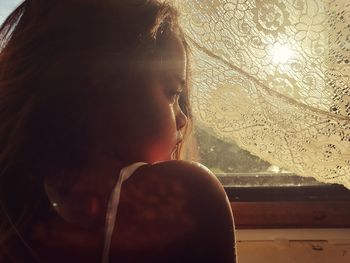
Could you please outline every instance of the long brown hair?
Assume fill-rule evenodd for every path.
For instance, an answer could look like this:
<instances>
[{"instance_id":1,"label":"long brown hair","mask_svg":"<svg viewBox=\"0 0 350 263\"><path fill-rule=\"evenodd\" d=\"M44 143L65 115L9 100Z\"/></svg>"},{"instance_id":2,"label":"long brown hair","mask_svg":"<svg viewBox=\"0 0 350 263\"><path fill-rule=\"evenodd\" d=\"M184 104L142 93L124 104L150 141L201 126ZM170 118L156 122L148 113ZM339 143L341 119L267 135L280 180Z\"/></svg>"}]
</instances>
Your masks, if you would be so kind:
<instances>
[{"instance_id":1,"label":"long brown hair","mask_svg":"<svg viewBox=\"0 0 350 263\"><path fill-rule=\"evenodd\" d=\"M45 214L40 203L47 199L43 187L43 176L48 170L55 171L80 169L85 164L91 139L89 131L89 112L93 111L97 99L96 86L121 86L130 77L130 69L135 61L152 56L158 42L168 34L175 34L182 40L188 59L188 47L178 23L178 15L176 10L168 4L153 0L49 0L26 0L11 13L0 28L0 197L2 224L0 230L0 245L16 232L27 226L38 216ZM180 100L180 106L190 120L191 114L189 99L189 90L187 86ZM100 55L107 59L99 62ZM189 78L189 62L186 76ZM92 62L100 63L98 68Z\"/></svg>"}]
</instances>

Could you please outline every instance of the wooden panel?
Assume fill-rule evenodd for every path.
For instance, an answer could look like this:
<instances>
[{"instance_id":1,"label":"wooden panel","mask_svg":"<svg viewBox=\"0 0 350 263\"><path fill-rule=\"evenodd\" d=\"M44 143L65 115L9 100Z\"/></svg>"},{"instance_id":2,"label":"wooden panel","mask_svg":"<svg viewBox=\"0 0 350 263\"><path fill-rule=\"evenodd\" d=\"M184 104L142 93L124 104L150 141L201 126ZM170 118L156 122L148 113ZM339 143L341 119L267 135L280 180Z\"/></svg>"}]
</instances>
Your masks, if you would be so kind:
<instances>
[{"instance_id":1,"label":"wooden panel","mask_svg":"<svg viewBox=\"0 0 350 263\"><path fill-rule=\"evenodd\" d=\"M311 241L298 241L296 242L238 242L237 245L239 263L331 263L329 262L338 263L350 263L350 247L347 245L335 245L327 242Z\"/></svg>"},{"instance_id":2,"label":"wooden panel","mask_svg":"<svg viewBox=\"0 0 350 263\"><path fill-rule=\"evenodd\" d=\"M228 196L231 201L246 202L266 202L275 201L279 202L292 201L296 202L299 201L304 201L308 202L313 201L324 201L328 202L349 201L350 203L350 190L342 186L338 185L324 185L320 186L302 186L280 187L225 187L225 190Z\"/></svg>"},{"instance_id":3,"label":"wooden panel","mask_svg":"<svg viewBox=\"0 0 350 263\"><path fill-rule=\"evenodd\" d=\"M258 228L336 228L340 227L345 228L350 227L350 202L348 201L326 202L322 201L307 202L303 201L293 202L231 202L231 205L233 212L237 229Z\"/></svg>"}]
</instances>

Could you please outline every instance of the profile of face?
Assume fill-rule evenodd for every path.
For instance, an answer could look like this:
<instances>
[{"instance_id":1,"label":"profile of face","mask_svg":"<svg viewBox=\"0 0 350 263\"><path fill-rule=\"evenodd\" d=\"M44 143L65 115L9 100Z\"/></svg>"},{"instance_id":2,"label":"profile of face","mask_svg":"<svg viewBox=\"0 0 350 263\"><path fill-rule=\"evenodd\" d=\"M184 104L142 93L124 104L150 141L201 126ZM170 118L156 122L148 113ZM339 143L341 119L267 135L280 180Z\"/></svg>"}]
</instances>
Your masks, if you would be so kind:
<instances>
[{"instance_id":1,"label":"profile of face","mask_svg":"<svg viewBox=\"0 0 350 263\"><path fill-rule=\"evenodd\" d=\"M186 76L186 55L184 47L181 41L175 36L168 39L162 48L161 54L158 59L148 65L146 80L140 81L141 85L123 87L122 97L117 104L111 107L107 107L97 116L94 130L104 135L97 136L104 141L102 144L109 148L119 159L126 163L140 161L151 163L159 161L170 160L178 145L182 140L184 129L187 123L187 117L182 110L179 104L179 99L185 86Z\"/></svg>"}]
</instances>

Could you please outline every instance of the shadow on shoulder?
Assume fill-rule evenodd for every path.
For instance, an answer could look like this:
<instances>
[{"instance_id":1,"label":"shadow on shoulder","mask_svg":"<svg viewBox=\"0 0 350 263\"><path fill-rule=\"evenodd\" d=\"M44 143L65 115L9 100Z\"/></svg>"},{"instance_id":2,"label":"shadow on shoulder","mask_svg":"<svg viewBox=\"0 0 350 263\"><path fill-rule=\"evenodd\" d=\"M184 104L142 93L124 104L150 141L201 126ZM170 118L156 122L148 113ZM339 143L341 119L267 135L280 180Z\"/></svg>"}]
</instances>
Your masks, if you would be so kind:
<instances>
[{"instance_id":1,"label":"shadow on shoulder","mask_svg":"<svg viewBox=\"0 0 350 263\"><path fill-rule=\"evenodd\" d=\"M142 262L234 262L234 234L232 214L229 202L223 188L217 178L204 165L182 161L166 161L142 167L123 185L119 210L117 231L114 235L112 245L112 257L118 258L119 261L131 262L141 260L140 256L142 255Z\"/></svg>"}]
</instances>

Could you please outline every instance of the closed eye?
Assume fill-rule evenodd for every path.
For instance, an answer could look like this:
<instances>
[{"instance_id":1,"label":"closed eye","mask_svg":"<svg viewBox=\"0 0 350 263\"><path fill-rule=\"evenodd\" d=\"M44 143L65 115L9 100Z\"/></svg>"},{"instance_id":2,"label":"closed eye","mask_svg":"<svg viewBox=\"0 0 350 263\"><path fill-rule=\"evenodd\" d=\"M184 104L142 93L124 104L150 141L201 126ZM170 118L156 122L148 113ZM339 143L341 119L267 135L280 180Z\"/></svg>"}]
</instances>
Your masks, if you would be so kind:
<instances>
[{"instance_id":1,"label":"closed eye","mask_svg":"<svg viewBox=\"0 0 350 263\"><path fill-rule=\"evenodd\" d=\"M168 90L168 95L171 102L173 104L177 102L178 102L179 99L183 91L182 89L173 89L175 88Z\"/></svg>"},{"instance_id":2,"label":"closed eye","mask_svg":"<svg viewBox=\"0 0 350 263\"><path fill-rule=\"evenodd\" d=\"M165 86L165 90L167 95L169 99L171 104L178 102L184 90L185 84L185 80L176 74L172 75L168 74L164 74L162 77L162 80Z\"/></svg>"}]
</instances>

